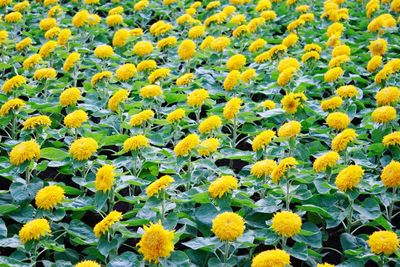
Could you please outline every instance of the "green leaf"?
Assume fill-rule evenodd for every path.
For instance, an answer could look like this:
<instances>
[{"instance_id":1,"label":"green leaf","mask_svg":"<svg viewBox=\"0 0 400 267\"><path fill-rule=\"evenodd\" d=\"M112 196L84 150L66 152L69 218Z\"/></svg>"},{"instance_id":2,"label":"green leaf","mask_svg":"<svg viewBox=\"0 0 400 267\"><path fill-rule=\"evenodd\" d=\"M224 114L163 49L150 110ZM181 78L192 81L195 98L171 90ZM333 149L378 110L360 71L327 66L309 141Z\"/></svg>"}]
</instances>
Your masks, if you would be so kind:
<instances>
[{"instance_id":1,"label":"green leaf","mask_svg":"<svg viewBox=\"0 0 400 267\"><path fill-rule=\"evenodd\" d=\"M66 152L66 151L52 147L49 147L41 149L41 158L44 158L50 160L57 161L61 161L69 157L69 153Z\"/></svg>"},{"instance_id":2,"label":"green leaf","mask_svg":"<svg viewBox=\"0 0 400 267\"><path fill-rule=\"evenodd\" d=\"M322 208L314 205L308 204L302 204L304 205L300 205L296 208L303 211L307 211L314 212L319 214L323 217L327 218L331 218L331 214L330 216L329 212Z\"/></svg>"}]
</instances>

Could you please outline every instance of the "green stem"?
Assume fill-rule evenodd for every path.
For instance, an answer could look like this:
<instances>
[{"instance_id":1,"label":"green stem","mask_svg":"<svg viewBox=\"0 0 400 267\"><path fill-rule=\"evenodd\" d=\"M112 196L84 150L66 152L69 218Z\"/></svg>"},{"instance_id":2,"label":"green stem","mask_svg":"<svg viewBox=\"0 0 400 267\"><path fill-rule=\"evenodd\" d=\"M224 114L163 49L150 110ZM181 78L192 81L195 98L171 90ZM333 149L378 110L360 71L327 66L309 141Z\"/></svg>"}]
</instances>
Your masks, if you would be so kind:
<instances>
[{"instance_id":1,"label":"green stem","mask_svg":"<svg viewBox=\"0 0 400 267\"><path fill-rule=\"evenodd\" d=\"M162 190L161 195L162 193L162 197L161 210L161 218L163 221L165 214L165 190Z\"/></svg>"},{"instance_id":2,"label":"green stem","mask_svg":"<svg viewBox=\"0 0 400 267\"><path fill-rule=\"evenodd\" d=\"M389 206L388 214L388 218L389 222L391 222L393 215L394 206L395 202L396 201L392 200ZM393 190L392 193L393 193L392 196L393 197L396 195L397 189L395 186L392 190Z\"/></svg>"},{"instance_id":3,"label":"green stem","mask_svg":"<svg viewBox=\"0 0 400 267\"><path fill-rule=\"evenodd\" d=\"M349 197L350 206L350 210L348 215L347 220L346 232L348 232L348 234L351 230L352 224L353 208L354 200Z\"/></svg>"},{"instance_id":4,"label":"green stem","mask_svg":"<svg viewBox=\"0 0 400 267\"><path fill-rule=\"evenodd\" d=\"M290 193L289 195L290 189L290 183L291 182L287 181L286 186L286 196L285 194L286 200L286 209L289 210L290 210Z\"/></svg>"},{"instance_id":5,"label":"green stem","mask_svg":"<svg viewBox=\"0 0 400 267\"><path fill-rule=\"evenodd\" d=\"M186 187L188 191L189 190L191 179L192 166L191 159L191 154L190 152L188 157L187 174L187 183Z\"/></svg>"},{"instance_id":6,"label":"green stem","mask_svg":"<svg viewBox=\"0 0 400 267\"><path fill-rule=\"evenodd\" d=\"M228 259L229 251L230 244L229 241L226 241L225 246L224 261L224 263L226 263Z\"/></svg>"},{"instance_id":7,"label":"green stem","mask_svg":"<svg viewBox=\"0 0 400 267\"><path fill-rule=\"evenodd\" d=\"M27 167L26 172L26 183L29 184L31 176L30 163Z\"/></svg>"},{"instance_id":8,"label":"green stem","mask_svg":"<svg viewBox=\"0 0 400 267\"><path fill-rule=\"evenodd\" d=\"M237 120L236 115L233 120L233 127L232 134L233 134L232 141L232 145L231 143L232 148L235 148L236 147L237 133Z\"/></svg>"}]
</instances>

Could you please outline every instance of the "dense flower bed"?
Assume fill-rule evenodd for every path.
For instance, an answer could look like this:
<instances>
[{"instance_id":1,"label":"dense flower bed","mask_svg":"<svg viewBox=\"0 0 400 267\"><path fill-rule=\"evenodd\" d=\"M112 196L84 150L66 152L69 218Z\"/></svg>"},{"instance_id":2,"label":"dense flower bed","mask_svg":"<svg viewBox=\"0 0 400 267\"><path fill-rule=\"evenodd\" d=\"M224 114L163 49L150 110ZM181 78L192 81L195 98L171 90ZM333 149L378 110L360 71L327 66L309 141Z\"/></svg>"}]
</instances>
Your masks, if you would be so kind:
<instances>
[{"instance_id":1,"label":"dense flower bed","mask_svg":"<svg viewBox=\"0 0 400 267\"><path fill-rule=\"evenodd\" d=\"M183 1L174 0L106 1L95 0L71 1L44 0L16 2L12 0L0 0L0 87L0 186L0 266L74 266L78 267L179 266L243 266L266 267L303 266L400 266L399 238L400 134L398 119L400 50L397 20L400 10L400 0L325 0L273 0Z\"/></svg>"}]
</instances>

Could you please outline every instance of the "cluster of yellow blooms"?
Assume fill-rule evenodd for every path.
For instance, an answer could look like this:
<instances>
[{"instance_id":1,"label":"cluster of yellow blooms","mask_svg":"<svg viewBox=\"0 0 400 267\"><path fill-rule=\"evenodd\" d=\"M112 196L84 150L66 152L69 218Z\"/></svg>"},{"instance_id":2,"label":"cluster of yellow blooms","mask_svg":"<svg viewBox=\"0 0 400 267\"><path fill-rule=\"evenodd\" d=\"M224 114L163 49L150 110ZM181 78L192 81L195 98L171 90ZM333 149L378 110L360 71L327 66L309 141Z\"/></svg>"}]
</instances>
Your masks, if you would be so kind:
<instances>
[{"instance_id":1,"label":"cluster of yellow blooms","mask_svg":"<svg viewBox=\"0 0 400 267\"><path fill-rule=\"evenodd\" d=\"M22 1L0 0L0 8L6 12L0 19L0 49L18 55L1 78L0 117L7 135L5 144L12 169L27 163L27 177L43 155L42 150L50 147L57 134L46 129L59 130L72 162L95 169L95 174L87 187L97 194L109 194L110 207L93 229L94 237L112 236L126 215L114 209L114 194L118 185L121 163L107 158L103 140L91 132L97 125L112 126L107 135L118 135L120 149L112 157L130 153L135 164L146 158L146 151L159 150L155 135L157 131L170 131L162 152L170 157L165 165L187 162L177 173L171 174L171 170L147 183L141 190L145 202L150 198L162 200L162 218L168 190L177 191L182 177L188 176L185 192L196 186L192 178L194 160L214 161L242 149L251 156L250 165L239 172L215 170L215 175L202 184L213 203L236 194L249 185L242 181L243 176L251 176L256 187L252 190L264 198L266 190L274 190L274 196L286 204L286 211L279 205L268 226L282 241L282 247L259 252L251 260L251 267L285 267L292 263L285 241L300 234L306 215L295 213L291 194L298 186L294 174L304 169L308 176L325 177L330 189L350 197L349 192L358 189L367 175L375 175L380 184L395 191L400 185L400 163L394 152L400 145L398 117L400 58L394 58L397 46L391 35L398 23L394 16L400 12L400 0L370 0L361 6L368 23L358 32L350 21L354 10L349 9L349 0L326 0L313 6L299 3L295 0L164 1L140 0L131 5L118 0L102 3L98 0L71 1L72 8L52 0ZM157 263L171 254L179 237L159 220L145 226L137 246L145 261ZM221 209L211 222L211 231L226 247L229 255L229 244L237 241L246 231L245 209L232 212ZM65 186L52 181L36 192L34 201L37 208L49 212L63 205L67 198ZM392 231L376 231L368 237L367 243L372 253L389 256L399 251L398 235ZM51 236L53 220L44 216L25 223L19 231L20 240L23 244ZM388 154L374 172L362 162L369 158L357 159L358 148L365 145ZM314 138L325 150L305 158L295 149L312 144ZM100 267L98 262L88 260L77 263L75 267ZM33 36L28 32L33 20L41 36ZM139 18L154 15L149 26ZM29 15L30 10L40 17L38 22ZM135 165L134 174L140 176L142 169ZM161 16L152 14L154 10L167 12ZM332 267L330 263L320 263L317 267ZM348 224L351 230L352 211L351 207ZM6 53L1 64L10 59ZM363 47L359 46L358 38L362 39ZM58 140L55 146L63 147ZM366 130L373 130L370 137ZM334 173L335 181L329 180ZM141 27L130 28L133 24Z\"/></svg>"}]
</instances>

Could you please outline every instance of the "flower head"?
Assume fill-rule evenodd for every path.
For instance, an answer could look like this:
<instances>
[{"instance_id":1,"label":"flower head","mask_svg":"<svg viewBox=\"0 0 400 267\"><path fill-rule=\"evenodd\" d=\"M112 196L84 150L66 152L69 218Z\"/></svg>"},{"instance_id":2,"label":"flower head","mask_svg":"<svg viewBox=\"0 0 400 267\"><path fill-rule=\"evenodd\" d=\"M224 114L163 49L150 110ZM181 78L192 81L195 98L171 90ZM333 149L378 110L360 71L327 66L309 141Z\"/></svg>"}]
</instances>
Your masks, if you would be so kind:
<instances>
[{"instance_id":1,"label":"flower head","mask_svg":"<svg viewBox=\"0 0 400 267\"><path fill-rule=\"evenodd\" d=\"M168 186L175 181L172 177L168 175L164 175L149 185L148 185L146 189L146 193L148 197L151 197L155 195L159 192L164 189Z\"/></svg>"},{"instance_id":2,"label":"flower head","mask_svg":"<svg viewBox=\"0 0 400 267\"><path fill-rule=\"evenodd\" d=\"M108 104L108 109L110 109L112 111L117 111L120 104L124 102L128 99L129 93L129 91L124 89L121 89L114 93L114 95L109 99Z\"/></svg>"},{"instance_id":3,"label":"flower head","mask_svg":"<svg viewBox=\"0 0 400 267\"><path fill-rule=\"evenodd\" d=\"M223 116L227 119L229 120L235 118L241 108L241 105L243 102L240 98L236 97L234 97L225 104L223 111Z\"/></svg>"},{"instance_id":4,"label":"flower head","mask_svg":"<svg viewBox=\"0 0 400 267\"><path fill-rule=\"evenodd\" d=\"M133 126L137 126L141 125L149 120L154 117L154 113L152 110L148 109L146 110L145 110L132 116L131 120L130 121L130 125Z\"/></svg>"},{"instance_id":5,"label":"flower head","mask_svg":"<svg viewBox=\"0 0 400 267\"><path fill-rule=\"evenodd\" d=\"M340 112L333 112L328 115L326 121L329 127L338 130L343 130L343 129L347 128L350 123L350 119L347 114Z\"/></svg>"},{"instance_id":6,"label":"flower head","mask_svg":"<svg viewBox=\"0 0 400 267\"><path fill-rule=\"evenodd\" d=\"M395 131L395 132L385 135L382 142L386 147L391 146L400 145L400 131Z\"/></svg>"},{"instance_id":7,"label":"flower head","mask_svg":"<svg viewBox=\"0 0 400 267\"><path fill-rule=\"evenodd\" d=\"M243 218L239 215L235 213L231 212L225 212L218 215L212 220L212 227L211 231L222 241L235 241L238 237L242 236L245 229L245 222Z\"/></svg>"},{"instance_id":8,"label":"flower head","mask_svg":"<svg viewBox=\"0 0 400 267\"><path fill-rule=\"evenodd\" d=\"M208 98L209 98L209 94L207 90L205 89L196 89L188 95L187 100L187 104L190 106L199 106L203 105L205 100Z\"/></svg>"},{"instance_id":9,"label":"flower head","mask_svg":"<svg viewBox=\"0 0 400 267\"><path fill-rule=\"evenodd\" d=\"M342 68L340 67L335 67L330 69L325 73L324 78L325 82L327 82L331 83L335 81L341 77L343 77L342 76L344 72Z\"/></svg>"},{"instance_id":10,"label":"flower head","mask_svg":"<svg viewBox=\"0 0 400 267\"><path fill-rule=\"evenodd\" d=\"M386 187L399 187L400 185L400 162L393 160L390 163L383 168L382 172L380 177L383 183Z\"/></svg>"},{"instance_id":11,"label":"flower head","mask_svg":"<svg viewBox=\"0 0 400 267\"><path fill-rule=\"evenodd\" d=\"M196 76L192 73L187 73L179 77L176 81L176 85L181 86L187 85L188 84L192 82L195 77Z\"/></svg>"},{"instance_id":12,"label":"flower head","mask_svg":"<svg viewBox=\"0 0 400 267\"><path fill-rule=\"evenodd\" d=\"M192 40L188 39L185 39L181 44L178 49L178 54L180 59L183 60L188 60L193 57L196 52L196 45Z\"/></svg>"},{"instance_id":13,"label":"flower head","mask_svg":"<svg viewBox=\"0 0 400 267\"><path fill-rule=\"evenodd\" d=\"M144 233L141 238L137 245L139 248L139 253L143 254L146 261L158 263L160 258L164 258L169 257L174 250L174 245L173 241L174 237L174 232L164 229L160 221L158 224L152 224L152 223L148 226L144 226Z\"/></svg>"},{"instance_id":14,"label":"flower head","mask_svg":"<svg viewBox=\"0 0 400 267\"><path fill-rule=\"evenodd\" d=\"M179 108L173 111L168 114L166 120L170 123L172 123L181 120L185 115L185 110L181 108Z\"/></svg>"},{"instance_id":15,"label":"flower head","mask_svg":"<svg viewBox=\"0 0 400 267\"><path fill-rule=\"evenodd\" d=\"M151 54L151 53L153 50L154 49L152 44L150 42L146 41L140 41L136 43L133 48L133 52L137 55L142 57L146 55Z\"/></svg>"},{"instance_id":16,"label":"flower head","mask_svg":"<svg viewBox=\"0 0 400 267\"><path fill-rule=\"evenodd\" d=\"M120 66L116 71L116 76L118 80L122 81L126 81L132 78L135 74L137 70L134 64L127 63Z\"/></svg>"},{"instance_id":17,"label":"flower head","mask_svg":"<svg viewBox=\"0 0 400 267\"><path fill-rule=\"evenodd\" d=\"M97 170L95 184L96 191L101 191L106 192L112 189L113 184L115 179L115 174L114 169L116 168L112 165L106 164Z\"/></svg>"},{"instance_id":18,"label":"flower head","mask_svg":"<svg viewBox=\"0 0 400 267\"><path fill-rule=\"evenodd\" d=\"M397 115L396 109L394 107L390 106L381 106L383 107L379 107L374 110L371 115L373 121L377 123L387 123L391 121L396 119Z\"/></svg>"},{"instance_id":19,"label":"flower head","mask_svg":"<svg viewBox=\"0 0 400 267\"><path fill-rule=\"evenodd\" d=\"M130 35L128 30L124 29L118 29L120 30L116 31L113 37L112 44L115 47L123 47L127 42Z\"/></svg>"},{"instance_id":20,"label":"flower head","mask_svg":"<svg viewBox=\"0 0 400 267\"><path fill-rule=\"evenodd\" d=\"M25 84L26 84L27 81L25 77L21 75L17 75L5 81L1 89L4 93L8 93L17 88Z\"/></svg>"},{"instance_id":21,"label":"flower head","mask_svg":"<svg viewBox=\"0 0 400 267\"><path fill-rule=\"evenodd\" d=\"M59 186L55 185L50 185L41 189L36 193L35 202L36 206L39 208L46 210L50 210L52 209L62 201L65 197L65 192L63 188Z\"/></svg>"},{"instance_id":22,"label":"flower head","mask_svg":"<svg viewBox=\"0 0 400 267\"><path fill-rule=\"evenodd\" d=\"M131 137L124 141L124 142L123 146L125 151L130 151L135 150L149 146L149 141L145 136L141 135L138 135Z\"/></svg>"},{"instance_id":23,"label":"flower head","mask_svg":"<svg viewBox=\"0 0 400 267\"><path fill-rule=\"evenodd\" d=\"M296 121L289 121L281 126L278 131L278 136L281 137L294 137L299 134L301 130L301 126L300 122Z\"/></svg>"},{"instance_id":24,"label":"flower head","mask_svg":"<svg viewBox=\"0 0 400 267\"><path fill-rule=\"evenodd\" d=\"M382 231L376 231L369 236L367 243L373 253L377 254L381 254L390 255L398 251L399 247L399 239L396 233L395 233L391 231L384 231L380 230Z\"/></svg>"},{"instance_id":25,"label":"flower head","mask_svg":"<svg viewBox=\"0 0 400 267\"><path fill-rule=\"evenodd\" d=\"M34 72L34 79L37 80L52 79L56 78L57 74L56 70L52 68L41 68L43 69L39 69Z\"/></svg>"},{"instance_id":26,"label":"flower head","mask_svg":"<svg viewBox=\"0 0 400 267\"><path fill-rule=\"evenodd\" d=\"M350 165L339 172L339 174L337 175L335 183L339 190L343 191L347 191L348 189L352 189L358 185L362 178L364 174L364 171L360 166L356 165Z\"/></svg>"},{"instance_id":27,"label":"flower head","mask_svg":"<svg viewBox=\"0 0 400 267\"><path fill-rule=\"evenodd\" d=\"M276 168L274 168L271 174L271 178L274 183L278 183L288 169L298 165L298 163L296 159L292 157L289 157L282 159L279 163Z\"/></svg>"},{"instance_id":28,"label":"flower head","mask_svg":"<svg viewBox=\"0 0 400 267\"><path fill-rule=\"evenodd\" d=\"M338 88L335 92L341 97L344 98L351 98L358 95L358 92L356 87L352 85L348 85L346 86L342 86Z\"/></svg>"},{"instance_id":29,"label":"flower head","mask_svg":"<svg viewBox=\"0 0 400 267\"><path fill-rule=\"evenodd\" d=\"M340 156L337 152L333 151L330 151L317 158L315 160L313 164L313 169L317 172L325 172L328 167L330 168L334 167L337 162L340 158Z\"/></svg>"},{"instance_id":30,"label":"flower head","mask_svg":"<svg viewBox=\"0 0 400 267\"><path fill-rule=\"evenodd\" d=\"M111 57L114 53L114 52L112 47L108 45L100 45L99 47L98 45L94 51L95 56L99 58L104 59Z\"/></svg>"},{"instance_id":31,"label":"flower head","mask_svg":"<svg viewBox=\"0 0 400 267\"><path fill-rule=\"evenodd\" d=\"M96 141L92 138L88 138L82 137L83 138L76 139L71 145L69 149L69 152L73 158L80 161L89 159L97 150L98 149L98 145Z\"/></svg>"},{"instance_id":32,"label":"flower head","mask_svg":"<svg viewBox=\"0 0 400 267\"><path fill-rule=\"evenodd\" d=\"M84 260L86 261L82 261L76 264L74 267L101 267L101 265L94 261L88 260Z\"/></svg>"},{"instance_id":33,"label":"flower head","mask_svg":"<svg viewBox=\"0 0 400 267\"><path fill-rule=\"evenodd\" d=\"M113 224L114 224L122 219L122 213L117 211L113 210L102 220L98 223L95 226L93 230L95 236L99 238L102 234L103 235L109 231Z\"/></svg>"},{"instance_id":34,"label":"flower head","mask_svg":"<svg viewBox=\"0 0 400 267\"><path fill-rule=\"evenodd\" d=\"M20 229L19 233L19 237L22 243L24 244L32 240L38 240L45 236L50 235L51 231L49 223L46 219L35 219L28 222Z\"/></svg>"},{"instance_id":35,"label":"flower head","mask_svg":"<svg viewBox=\"0 0 400 267\"><path fill-rule=\"evenodd\" d=\"M217 129L222 126L222 121L220 117L216 115L212 115L204 120L199 124L199 132L202 134L210 132Z\"/></svg>"},{"instance_id":36,"label":"flower head","mask_svg":"<svg viewBox=\"0 0 400 267\"><path fill-rule=\"evenodd\" d=\"M161 87L157 85L148 85L146 86L141 88L140 91L140 96L144 98L154 98L158 96L162 95L163 92Z\"/></svg>"},{"instance_id":37,"label":"flower head","mask_svg":"<svg viewBox=\"0 0 400 267\"><path fill-rule=\"evenodd\" d=\"M27 119L23 122L23 130L32 129L42 126L49 126L51 125L51 121L49 117L44 115L37 115L39 116L34 116Z\"/></svg>"},{"instance_id":38,"label":"flower head","mask_svg":"<svg viewBox=\"0 0 400 267\"><path fill-rule=\"evenodd\" d=\"M339 152L345 150L350 142L353 142L357 137L358 136L354 129L345 129L333 139L331 144L334 151Z\"/></svg>"},{"instance_id":39,"label":"flower head","mask_svg":"<svg viewBox=\"0 0 400 267\"><path fill-rule=\"evenodd\" d=\"M10 162L14 165L20 165L26 161L30 161L34 159L39 160L40 158L40 147L38 143L34 140L29 140L31 141L25 141L20 143L13 147L13 148L10 153Z\"/></svg>"},{"instance_id":40,"label":"flower head","mask_svg":"<svg viewBox=\"0 0 400 267\"><path fill-rule=\"evenodd\" d=\"M65 126L69 128L79 128L84 122L88 121L88 115L85 111L81 110L76 110L66 116L63 121Z\"/></svg>"},{"instance_id":41,"label":"flower head","mask_svg":"<svg viewBox=\"0 0 400 267\"><path fill-rule=\"evenodd\" d=\"M343 99L339 96L335 96L331 98L326 100L321 101L321 108L323 111L334 110L340 107L343 103Z\"/></svg>"},{"instance_id":42,"label":"flower head","mask_svg":"<svg viewBox=\"0 0 400 267\"><path fill-rule=\"evenodd\" d=\"M2 105L0 109L0 117L7 115L12 110L17 110L25 106L25 105L24 101L18 98L14 98L14 99L9 100Z\"/></svg>"},{"instance_id":43,"label":"flower head","mask_svg":"<svg viewBox=\"0 0 400 267\"><path fill-rule=\"evenodd\" d=\"M74 52L70 54L66 59L63 66L63 70L67 72L72 68L76 65L74 64L80 60L80 54L76 52Z\"/></svg>"},{"instance_id":44,"label":"flower head","mask_svg":"<svg viewBox=\"0 0 400 267\"><path fill-rule=\"evenodd\" d=\"M229 72L224 81L223 86L225 90L229 91L233 90L233 89L239 82L241 76L239 71L237 70L233 70Z\"/></svg>"},{"instance_id":45,"label":"flower head","mask_svg":"<svg viewBox=\"0 0 400 267\"><path fill-rule=\"evenodd\" d=\"M246 57L240 54L236 54L229 58L229 59L226 63L227 68L231 71L232 70L240 70L246 63Z\"/></svg>"},{"instance_id":46,"label":"flower head","mask_svg":"<svg viewBox=\"0 0 400 267\"><path fill-rule=\"evenodd\" d=\"M272 160L266 159L256 162L251 168L250 173L256 177L259 178L270 175L272 172L277 166L277 164L275 160Z\"/></svg>"},{"instance_id":47,"label":"flower head","mask_svg":"<svg viewBox=\"0 0 400 267\"><path fill-rule=\"evenodd\" d=\"M274 231L280 235L286 237L291 237L299 233L301 229L302 223L301 217L298 215L290 211L283 211L275 214L273 217L271 226Z\"/></svg>"},{"instance_id":48,"label":"flower head","mask_svg":"<svg viewBox=\"0 0 400 267\"><path fill-rule=\"evenodd\" d=\"M290 255L283 250L279 249L275 249L271 250L267 250L260 253L253 258L251 267L284 267L290 265Z\"/></svg>"},{"instance_id":49,"label":"flower head","mask_svg":"<svg viewBox=\"0 0 400 267\"><path fill-rule=\"evenodd\" d=\"M378 105L389 105L393 103L397 103L399 101L400 97L400 90L398 87L394 87L393 86L389 87L386 87L377 92L376 96L375 94L375 98L376 100Z\"/></svg>"},{"instance_id":50,"label":"flower head","mask_svg":"<svg viewBox=\"0 0 400 267\"><path fill-rule=\"evenodd\" d=\"M67 89L62 92L59 99L59 103L63 106L68 106L75 105L77 102L81 97L81 93L79 89L75 87L72 87Z\"/></svg>"},{"instance_id":51,"label":"flower head","mask_svg":"<svg viewBox=\"0 0 400 267\"><path fill-rule=\"evenodd\" d=\"M276 137L275 132L271 130L265 130L256 136L253 141L252 146L253 151L257 151L264 148L267 145L272 141L272 139Z\"/></svg>"},{"instance_id":52,"label":"flower head","mask_svg":"<svg viewBox=\"0 0 400 267\"><path fill-rule=\"evenodd\" d=\"M189 152L200 144L200 140L199 136L193 133L188 135L180 141L178 143L175 147L174 150L175 155L178 156L186 156Z\"/></svg>"},{"instance_id":53,"label":"flower head","mask_svg":"<svg viewBox=\"0 0 400 267\"><path fill-rule=\"evenodd\" d=\"M238 188L238 181L235 177L228 175L225 176L222 176L218 178L210 184L208 190L212 198L220 198L226 193L230 192L230 191Z\"/></svg>"},{"instance_id":54,"label":"flower head","mask_svg":"<svg viewBox=\"0 0 400 267\"><path fill-rule=\"evenodd\" d=\"M201 156L208 156L213 153L216 152L220 144L218 139L214 138L208 138L200 143L199 145L198 152Z\"/></svg>"}]
</instances>

